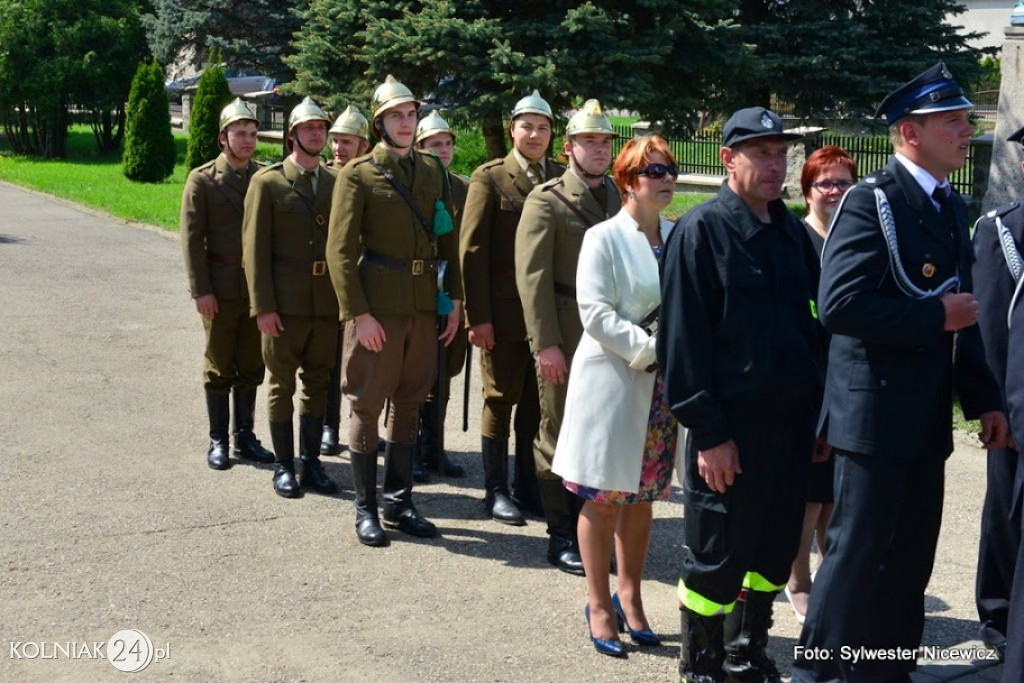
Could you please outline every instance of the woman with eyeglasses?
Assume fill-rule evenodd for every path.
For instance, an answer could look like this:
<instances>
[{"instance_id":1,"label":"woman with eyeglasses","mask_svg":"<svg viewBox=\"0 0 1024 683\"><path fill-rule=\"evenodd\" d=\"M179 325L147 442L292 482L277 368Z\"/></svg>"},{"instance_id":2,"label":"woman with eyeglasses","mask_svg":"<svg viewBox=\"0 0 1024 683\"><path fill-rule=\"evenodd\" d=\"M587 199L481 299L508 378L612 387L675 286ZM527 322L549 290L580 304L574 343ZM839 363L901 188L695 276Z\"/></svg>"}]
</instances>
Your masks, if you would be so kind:
<instances>
[{"instance_id":1,"label":"woman with eyeglasses","mask_svg":"<svg viewBox=\"0 0 1024 683\"><path fill-rule=\"evenodd\" d=\"M785 592L799 624L804 624L812 582L810 559L812 542L816 536L820 553L824 552L825 531L832 513L834 460L826 443L819 441L810 467L807 500L799 550L793 564ZM820 258L831 217L846 191L856 183L857 175L856 163L841 147L830 145L817 150L809 156L802 169L801 184L808 211L804 219L806 231Z\"/></svg>"},{"instance_id":2,"label":"woman with eyeglasses","mask_svg":"<svg viewBox=\"0 0 1024 683\"><path fill-rule=\"evenodd\" d=\"M655 331L660 303L658 259L673 224L659 216L673 198L678 170L666 140L652 134L628 141L613 166L614 181L624 197L620 213L586 231L577 267L576 292L584 333L572 362L564 416L552 468L564 481L565 487L584 501L577 528L589 595L584 612L593 646L602 654L623 657L627 653L617 633L626 632L637 646L659 646L661 642L651 629L643 608L641 585L652 527L652 501L667 498L673 469L678 427L663 399L663 382L656 366ZM610 563L613 547L618 560L618 592L610 593Z\"/></svg>"}]
</instances>

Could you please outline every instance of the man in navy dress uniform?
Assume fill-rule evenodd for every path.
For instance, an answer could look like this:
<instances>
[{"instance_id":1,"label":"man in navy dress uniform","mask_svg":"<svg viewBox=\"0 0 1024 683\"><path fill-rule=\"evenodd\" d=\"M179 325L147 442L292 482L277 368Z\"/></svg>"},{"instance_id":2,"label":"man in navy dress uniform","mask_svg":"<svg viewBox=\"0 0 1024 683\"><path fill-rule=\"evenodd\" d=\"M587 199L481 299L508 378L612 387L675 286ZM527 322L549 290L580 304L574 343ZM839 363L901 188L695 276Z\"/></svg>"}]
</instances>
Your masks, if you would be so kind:
<instances>
[{"instance_id":1,"label":"man in navy dress uniform","mask_svg":"<svg viewBox=\"0 0 1024 683\"><path fill-rule=\"evenodd\" d=\"M819 427L835 453L835 509L827 533L827 552L815 582L793 672L793 681L910 681L924 625L924 592L931 574L942 513L945 461L952 451L951 407L955 390L967 419L981 419L981 441L988 450L1006 447L1007 425L997 384L987 366L977 324L979 304L972 294L971 257L965 203L949 186L948 175L963 166L973 131L968 115L972 106L941 61L887 96L876 112L888 125L895 152L885 169L868 176L848 193L837 210L823 253L818 304L821 320L832 336L824 402ZM893 652L891 658L870 658L871 651Z\"/></svg>"},{"instance_id":2,"label":"man in navy dress uniform","mask_svg":"<svg viewBox=\"0 0 1024 683\"><path fill-rule=\"evenodd\" d=\"M1021 575L1023 562L1018 560L1022 530L1021 496L1024 485L1024 468L1019 466L1019 453L1012 438L1007 448L989 451L986 497L983 509L976 586L976 600L981 624L980 638L1003 658L1006 654L1008 622L1015 612L1024 618L1024 603L1011 608L1011 590L1016 572ZM1024 325L1008 326L1008 317L1024 268L1024 205L1015 201L998 207L978 220L973 239L975 258L973 273L976 295L980 304L979 325L989 366L1005 396L1019 394L1024 363L1009 364L1016 355L1009 352L1010 345L1019 346L1023 341ZM1015 674L1006 680L1024 681L1024 660L1020 645L1024 639L1022 619L1011 652ZM1021 403L1015 400L1009 407L1012 434L1024 437L1024 422L1021 418ZM1011 142L1024 143L1024 127L1007 138ZM1015 316L1019 318L1019 304L1013 304ZM1018 603L1024 599L1019 590L1016 595Z\"/></svg>"}]
</instances>

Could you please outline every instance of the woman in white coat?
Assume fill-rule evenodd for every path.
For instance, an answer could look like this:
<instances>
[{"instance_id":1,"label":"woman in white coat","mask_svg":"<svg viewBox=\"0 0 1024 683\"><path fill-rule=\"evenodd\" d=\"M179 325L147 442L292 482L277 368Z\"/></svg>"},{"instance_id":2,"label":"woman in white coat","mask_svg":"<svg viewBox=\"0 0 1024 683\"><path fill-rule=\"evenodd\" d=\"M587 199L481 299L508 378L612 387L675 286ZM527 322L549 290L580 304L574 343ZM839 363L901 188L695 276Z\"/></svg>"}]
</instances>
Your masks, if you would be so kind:
<instances>
[{"instance_id":1,"label":"woman in white coat","mask_svg":"<svg viewBox=\"0 0 1024 683\"><path fill-rule=\"evenodd\" d=\"M660 219L660 212L672 201L678 169L666 141L655 134L628 141L613 166L614 179L624 197L622 210L614 217L587 230L578 262L576 288L584 333L572 362L564 416L552 468L563 478L566 488L585 500L577 527L589 594L585 613L593 645L603 655L626 656L617 633L627 630L636 645L660 645L645 616L640 590L652 525L652 501L667 497L673 469L677 426L663 400L663 385L656 367L654 322L660 302L658 257L673 223ZM609 569L613 543L618 563L618 593L611 595Z\"/></svg>"}]
</instances>

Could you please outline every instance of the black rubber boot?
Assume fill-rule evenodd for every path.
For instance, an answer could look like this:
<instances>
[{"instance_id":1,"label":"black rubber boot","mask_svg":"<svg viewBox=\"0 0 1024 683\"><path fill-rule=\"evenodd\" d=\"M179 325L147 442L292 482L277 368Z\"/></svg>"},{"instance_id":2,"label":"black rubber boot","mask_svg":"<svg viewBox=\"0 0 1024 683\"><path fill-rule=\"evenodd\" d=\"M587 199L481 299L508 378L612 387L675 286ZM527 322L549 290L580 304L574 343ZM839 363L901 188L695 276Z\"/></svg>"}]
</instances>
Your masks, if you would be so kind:
<instances>
[{"instance_id":1,"label":"black rubber boot","mask_svg":"<svg viewBox=\"0 0 1024 683\"><path fill-rule=\"evenodd\" d=\"M482 446L481 451L484 470L485 507L488 514L497 521L507 524L517 526L525 525L525 520L522 514L510 498L508 487L508 444L507 439L493 439L486 437L482 437Z\"/></svg>"},{"instance_id":2,"label":"black rubber boot","mask_svg":"<svg viewBox=\"0 0 1024 683\"><path fill-rule=\"evenodd\" d=\"M512 492L512 499L521 510L529 512L540 517L544 517L544 510L537 477L533 449L533 435L515 434L514 474L511 488Z\"/></svg>"},{"instance_id":3,"label":"black rubber boot","mask_svg":"<svg viewBox=\"0 0 1024 683\"><path fill-rule=\"evenodd\" d=\"M334 481L327 476L319 459L319 450L323 421L322 416L300 415L300 458L302 465L299 481L302 488L312 490L322 494L332 494L337 492L338 488Z\"/></svg>"},{"instance_id":4,"label":"black rubber boot","mask_svg":"<svg viewBox=\"0 0 1024 683\"><path fill-rule=\"evenodd\" d=\"M389 544L380 523L378 514L376 481L377 477L377 452L363 453L349 450L349 455L351 464L355 495L356 522L355 524L357 537L362 544L374 547L383 547Z\"/></svg>"},{"instance_id":5,"label":"black rubber boot","mask_svg":"<svg viewBox=\"0 0 1024 683\"><path fill-rule=\"evenodd\" d=\"M420 406L420 424L419 437L420 455L426 470L453 478L465 478L465 471L463 467L451 461L443 445L442 435L447 406L447 401L428 400Z\"/></svg>"},{"instance_id":6,"label":"black rubber boot","mask_svg":"<svg viewBox=\"0 0 1024 683\"><path fill-rule=\"evenodd\" d=\"M578 506L573 500L577 498L564 488L560 479L539 479L539 486L543 501L549 536L549 545L547 557L550 564L565 572L581 576L585 574L576 534L576 527L578 515Z\"/></svg>"},{"instance_id":7,"label":"black rubber boot","mask_svg":"<svg viewBox=\"0 0 1024 683\"><path fill-rule=\"evenodd\" d=\"M273 482L275 492L282 497L291 498L300 497L301 493L295 474L294 465L294 431L291 419L284 421L270 421L270 431L275 453L275 460L276 464Z\"/></svg>"},{"instance_id":8,"label":"black rubber boot","mask_svg":"<svg viewBox=\"0 0 1024 683\"><path fill-rule=\"evenodd\" d=\"M412 492L413 486L412 471L415 448L414 444L399 444L388 441L385 451L385 469L383 489L383 519L384 525L418 537L433 537L437 535L436 526L421 515L412 503Z\"/></svg>"},{"instance_id":9,"label":"black rubber boot","mask_svg":"<svg viewBox=\"0 0 1024 683\"><path fill-rule=\"evenodd\" d=\"M234 439L233 454L239 458L263 464L272 463L276 460L274 454L263 447L261 443L254 434L254 414L257 393L255 389L240 390L236 388L232 392L232 397L234 417Z\"/></svg>"},{"instance_id":10,"label":"black rubber boot","mask_svg":"<svg viewBox=\"0 0 1024 683\"><path fill-rule=\"evenodd\" d=\"M340 376L340 352L338 360L330 374L328 387L324 422L319 452L323 455L338 455L344 450L339 440L340 413L341 405Z\"/></svg>"},{"instance_id":11,"label":"black rubber boot","mask_svg":"<svg viewBox=\"0 0 1024 683\"><path fill-rule=\"evenodd\" d=\"M723 631L724 615L704 616L681 606L681 640L679 669L680 683L723 683L727 677L722 669L725 656L723 645Z\"/></svg>"},{"instance_id":12,"label":"black rubber boot","mask_svg":"<svg viewBox=\"0 0 1024 683\"><path fill-rule=\"evenodd\" d=\"M230 419L229 398L228 394L216 394L206 391L206 397L207 409L208 413L210 442L207 455L207 463L210 468L218 470L225 470L231 467L229 456L229 423Z\"/></svg>"},{"instance_id":13,"label":"black rubber boot","mask_svg":"<svg viewBox=\"0 0 1024 683\"><path fill-rule=\"evenodd\" d=\"M773 622L772 617L773 604L777 591L765 592L744 589L732 612L726 615L724 623L724 636L725 663L723 667L729 683L779 683L781 678L775 663L766 653L769 630Z\"/></svg>"}]
</instances>

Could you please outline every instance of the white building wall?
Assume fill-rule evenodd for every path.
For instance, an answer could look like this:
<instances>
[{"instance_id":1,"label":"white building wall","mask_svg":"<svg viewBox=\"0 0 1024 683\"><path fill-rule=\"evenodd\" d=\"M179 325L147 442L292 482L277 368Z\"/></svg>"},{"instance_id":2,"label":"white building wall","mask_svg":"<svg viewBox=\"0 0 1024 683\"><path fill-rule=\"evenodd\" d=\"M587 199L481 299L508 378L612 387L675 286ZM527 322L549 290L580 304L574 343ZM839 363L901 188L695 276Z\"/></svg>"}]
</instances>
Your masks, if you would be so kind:
<instances>
[{"instance_id":1,"label":"white building wall","mask_svg":"<svg viewBox=\"0 0 1024 683\"><path fill-rule=\"evenodd\" d=\"M962 32L988 32L982 39L970 41L971 47L998 47L1002 45L1004 38L1004 30L1009 24L1010 16L1015 4L1014 0L959 0L968 10L964 13L949 19L950 24L964 27Z\"/></svg>"}]
</instances>

